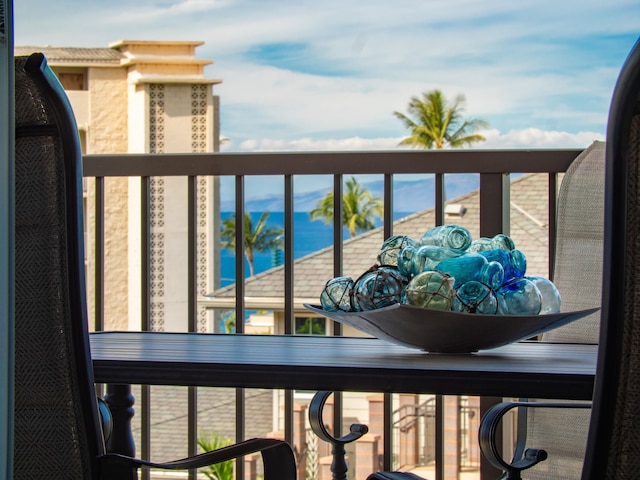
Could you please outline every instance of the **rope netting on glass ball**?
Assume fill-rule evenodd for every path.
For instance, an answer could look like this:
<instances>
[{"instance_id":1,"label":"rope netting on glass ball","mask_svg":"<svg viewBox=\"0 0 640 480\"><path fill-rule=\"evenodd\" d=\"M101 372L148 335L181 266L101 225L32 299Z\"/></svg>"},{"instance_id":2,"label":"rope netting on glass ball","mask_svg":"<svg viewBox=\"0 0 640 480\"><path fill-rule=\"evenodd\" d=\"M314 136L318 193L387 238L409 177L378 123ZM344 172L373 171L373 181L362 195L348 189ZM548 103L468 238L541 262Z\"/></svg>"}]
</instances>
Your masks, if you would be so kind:
<instances>
[{"instance_id":1,"label":"rope netting on glass ball","mask_svg":"<svg viewBox=\"0 0 640 480\"><path fill-rule=\"evenodd\" d=\"M404 248L409 246L414 248L418 247L418 243L410 237L403 235L393 235L384 241L378 256L378 261L381 266L398 266L398 255Z\"/></svg>"},{"instance_id":2,"label":"rope netting on glass ball","mask_svg":"<svg viewBox=\"0 0 640 480\"><path fill-rule=\"evenodd\" d=\"M353 310L351 301L354 285L352 278L343 276L341 277L335 277L327 282L321 294L320 299L322 306L325 311L340 311L349 312Z\"/></svg>"},{"instance_id":3,"label":"rope netting on glass ball","mask_svg":"<svg viewBox=\"0 0 640 480\"><path fill-rule=\"evenodd\" d=\"M450 310L455 293L453 286L454 280L452 276L434 270L423 272L415 276L409 283L405 289L403 303L426 308L441 310Z\"/></svg>"},{"instance_id":4,"label":"rope netting on glass ball","mask_svg":"<svg viewBox=\"0 0 640 480\"><path fill-rule=\"evenodd\" d=\"M489 286L477 281L470 281L464 284L457 290L452 306L453 311L470 313L495 314L498 312L498 301L495 292Z\"/></svg>"},{"instance_id":5,"label":"rope netting on glass ball","mask_svg":"<svg viewBox=\"0 0 640 480\"><path fill-rule=\"evenodd\" d=\"M402 276L395 268L384 266L374 265L357 279L354 286L352 302L355 310L369 310L386 307L400 302L404 284L404 280Z\"/></svg>"}]
</instances>

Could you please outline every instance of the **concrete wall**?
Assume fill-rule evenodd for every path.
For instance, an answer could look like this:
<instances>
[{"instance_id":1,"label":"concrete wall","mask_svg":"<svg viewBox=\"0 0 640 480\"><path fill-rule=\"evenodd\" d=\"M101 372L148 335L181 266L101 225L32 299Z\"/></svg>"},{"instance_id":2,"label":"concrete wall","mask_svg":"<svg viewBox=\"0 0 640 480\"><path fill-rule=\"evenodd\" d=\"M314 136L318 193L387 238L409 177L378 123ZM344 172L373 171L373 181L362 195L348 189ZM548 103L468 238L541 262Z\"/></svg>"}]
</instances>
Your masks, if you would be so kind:
<instances>
[{"instance_id":1,"label":"concrete wall","mask_svg":"<svg viewBox=\"0 0 640 480\"><path fill-rule=\"evenodd\" d=\"M126 329L128 324L128 314L126 300L128 294L127 277L128 264L127 249L128 181L123 178L107 178L104 185L105 211L105 329L112 330ZM128 96L125 71L118 68L90 68L88 72L88 107L86 137L87 153L124 153L128 151ZM95 182L91 179L87 183L87 207L86 212L88 275L90 279L94 278L95 272L95 234ZM88 299L90 320L95 314L95 291L93 282L88 282Z\"/></svg>"},{"instance_id":2,"label":"concrete wall","mask_svg":"<svg viewBox=\"0 0 640 480\"><path fill-rule=\"evenodd\" d=\"M158 153L211 152L218 147L217 102L212 93L212 82L203 79L203 65L211 61L193 59L196 42L125 42L117 45L127 56L120 65L87 66L87 91L78 91L82 98L82 127L86 145L86 153ZM108 330L141 329L141 178L110 177L104 183L105 225L105 263L104 328ZM151 207L151 328L158 330L185 330L187 326L187 218L187 177L152 177L150 181ZM217 179L197 178L198 211L198 293L203 294L214 289L219 274L215 274L213 236L220 217L214 212L218 202ZM95 314L95 181L89 178L87 185L86 213L87 235L88 304L91 325ZM204 309L198 313L197 323L200 331L207 331L212 327Z\"/></svg>"}]
</instances>

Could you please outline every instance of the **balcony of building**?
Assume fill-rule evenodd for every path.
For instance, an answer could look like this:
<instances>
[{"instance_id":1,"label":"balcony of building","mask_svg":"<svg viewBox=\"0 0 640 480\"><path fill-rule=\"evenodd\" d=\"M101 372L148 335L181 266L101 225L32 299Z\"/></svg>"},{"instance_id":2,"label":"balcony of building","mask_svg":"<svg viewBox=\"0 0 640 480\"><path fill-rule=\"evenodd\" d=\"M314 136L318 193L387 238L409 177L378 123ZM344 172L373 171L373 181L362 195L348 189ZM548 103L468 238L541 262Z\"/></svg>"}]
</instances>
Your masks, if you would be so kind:
<instances>
[{"instance_id":1,"label":"balcony of building","mask_svg":"<svg viewBox=\"0 0 640 480\"><path fill-rule=\"evenodd\" d=\"M530 258L530 273L553 278L553 267L557 194L562 175L581 150L482 150L286 153L241 153L85 155L84 164L87 192L89 298L92 327L98 331L112 328L113 316L125 315L125 329L218 333L222 314L233 310L236 319L245 319L250 311L266 311L274 321L263 333L296 335L296 318L312 317L301 304L319 296L321 285L334 275L355 275L376 258L372 248L394 233L410 235L407 219L394 218L394 180L405 177L429 179L434 184L433 206L413 213L424 229L446 223L464 223L475 237L508 233ZM369 424L372 434L350 445L350 477L359 479L363 472L394 468L417 471L437 480L456 478L496 478L496 472L482 462L477 445L477 421L492 398L448 397L435 390L432 395L384 392L344 392L331 399L329 410L335 411L334 420L326 419L333 432L347 431L352 422ZM139 385L133 387L136 413L132 425L138 455L155 458L175 457L195 445L199 436L217 433L233 439L277 434L294 445L301 468L299 479L328 479L328 449L311 434L305 417L311 391L201 388ZM296 182L306 175L329 179L336 199L342 196L344 180L353 175L377 176L384 184L382 226L362 235L369 257L354 259L358 238L344 240L339 216L334 219L334 239L317 264L294 256ZM225 289L220 287L215 255L219 254L219 201L215 192L221 178L231 179L235 189L235 218L245 215L246 183L267 176L281 179L284 238L282 265L247 279L243 250L236 248L235 283ZM446 198L446 181L460 174L474 174L478 187L462 198ZM325 335L364 335L327 320ZM237 478L252 478L253 465L236 466ZM236 321L233 335L247 334L245 322ZM126 278L127 288L113 288L114 278ZM166 229L169 219L180 219L178 228ZM114 213L124 209L127 213L115 224ZM125 204L117 184L126 185ZM170 271L171 261L181 267ZM237 246L243 229L237 230ZM127 306L113 310L114 303ZM145 479L156 473L144 471Z\"/></svg>"}]
</instances>

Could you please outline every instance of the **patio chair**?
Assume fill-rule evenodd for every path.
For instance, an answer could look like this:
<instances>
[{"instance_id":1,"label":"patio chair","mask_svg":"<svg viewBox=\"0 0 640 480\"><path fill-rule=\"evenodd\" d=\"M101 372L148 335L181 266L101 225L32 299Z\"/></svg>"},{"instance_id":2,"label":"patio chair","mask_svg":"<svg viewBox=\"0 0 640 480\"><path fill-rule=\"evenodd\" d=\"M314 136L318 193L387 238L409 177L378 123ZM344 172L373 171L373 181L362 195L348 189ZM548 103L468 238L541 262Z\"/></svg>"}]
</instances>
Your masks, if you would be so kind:
<instances>
[{"instance_id":1,"label":"patio chair","mask_svg":"<svg viewBox=\"0 0 640 480\"><path fill-rule=\"evenodd\" d=\"M14 479L135 479L139 467L147 466L165 469L192 469L258 452L262 453L266 480L296 479L296 470L292 450L287 443L273 439L253 439L207 453L167 463L155 463L106 452L90 356L86 304L83 237L82 161L76 124L68 99L42 54L37 53L27 57L15 57L15 106L16 128L15 169L15 366ZM104 424L108 426L108 411L101 402Z\"/></svg>"},{"instance_id":2,"label":"patio chair","mask_svg":"<svg viewBox=\"0 0 640 480\"><path fill-rule=\"evenodd\" d=\"M557 218L558 222L554 282L563 296L563 310L568 311L584 309L600 306L602 267L605 143L595 142L574 160L564 176L559 193ZM518 402L503 402L485 417L480 436L483 451L493 465L501 469L512 469L514 474L541 461L530 448L525 459L526 446L543 446L549 459L527 472L529 479L548 478L568 480L572 478L579 478L583 460L588 428L589 411L584 409L585 403L578 404L581 408L566 409L534 408L548 403L522 399ZM545 334L542 340L554 342L597 343L600 319L600 311ZM489 425L494 429L502 416L510 409L520 407L518 414L518 432L514 458L510 463L503 461L495 442L487 447L487 441L491 440ZM393 472L381 472L371 476L370 480L399 480L419 477L409 477L407 473ZM563 425L562 433L553 439L548 436L548 429Z\"/></svg>"},{"instance_id":3,"label":"patio chair","mask_svg":"<svg viewBox=\"0 0 640 480\"><path fill-rule=\"evenodd\" d=\"M620 73L613 95L609 116L605 159L604 235L600 333L597 371L585 453L583 457L581 476L582 480L625 479L637 478L640 467L640 321L640 288L640 257L636 252L640 244L640 101L640 39L630 53ZM481 428L481 448L493 464L508 471L508 478L520 478L516 463L507 466L500 458L492 435L496 430L485 427L485 421L495 422L505 405L500 405L487 412ZM521 460L521 466L544 459L547 453L532 448ZM564 435L566 431L564 424L546 425L547 438ZM547 476L547 478L568 478L563 476Z\"/></svg>"},{"instance_id":4,"label":"patio chair","mask_svg":"<svg viewBox=\"0 0 640 480\"><path fill-rule=\"evenodd\" d=\"M555 408L559 404L541 400L521 399L517 402L503 402L486 413L480 427L479 440L482 451L492 465L509 472L507 478L519 478L520 472L529 468L526 478L530 480L550 478L579 479L584 457L590 412L584 402L572 404L561 403L562 407ZM563 178L558 196L556 246L554 262L554 282L562 295L562 311L571 311L601 306L603 242L605 143L595 142L573 161ZM572 343L599 343L600 311L542 335L541 341ZM517 410L517 433L512 462L504 461L498 445L493 442L493 436L500 425L501 418L512 409ZM558 434L549 435L549 430L558 430Z\"/></svg>"},{"instance_id":5,"label":"patio chair","mask_svg":"<svg viewBox=\"0 0 640 480\"><path fill-rule=\"evenodd\" d=\"M595 390L582 480L592 480L605 478L626 479L637 478L640 467L640 341L640 258L637 253L640 239L640 186L638 182L640 171L640 40L638 40L626 61L620 74L614 92L608 119L606 157L604 264L602 304L602 322Z\"/></svg>"}]
</instances>

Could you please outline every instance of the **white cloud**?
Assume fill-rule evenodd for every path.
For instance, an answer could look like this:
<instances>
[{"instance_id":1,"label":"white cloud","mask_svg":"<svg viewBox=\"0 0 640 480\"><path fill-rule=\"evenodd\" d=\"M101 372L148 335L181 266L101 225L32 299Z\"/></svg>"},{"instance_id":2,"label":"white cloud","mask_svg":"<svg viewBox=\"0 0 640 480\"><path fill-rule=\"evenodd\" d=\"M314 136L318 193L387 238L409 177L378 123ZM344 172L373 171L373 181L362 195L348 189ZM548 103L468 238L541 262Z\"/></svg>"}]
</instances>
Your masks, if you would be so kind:
<instances>
[{"instance_id":1,"label":"white cloud","mask_svg":"<svg viewBox=\"0 0 640 480\"><path fill-rule=\"evenodd\" d=\"M401 137L362 138L357 137L320 139L305 138L292 140L268 138L245 140L236 146L231 143L223 145L223 151L247 151L251 152L264 151L337 151L370 150L392 150L407 147L398 147ZM512 130L505 133L493 129L480 132L487 140L471 148L494 149L540 148L585 148L595 140L604 141L604 135L597 132L583 132L573 133L561 131L546 131L535 128L527 128L519 130Z\"/></svg>"},{"instance_id":2,"label":"white cloud","mask_svg":"<svg viewBox=\"0 0 640 480\"><path fill-rule=\"evenodd\" d=\"M402 138L379 138L367 139L359 137L349 137L351 138L333 139L327 139L325 140L306 138L292 140L272 139L263 139L257 140L253 139L244 141L239 145L239 151L341 151L374 150L389 150L397 148L399 142Z\"/></svg>"},{"instance_id":3,"label":"white cloud","mask_svg":"<svg viewBox=\"0 0 640 480\"><path fill-rule=\"evenodd\" d=\"M109 2L87 2L83 0L21 0L15 3L16 45L103 46L120 39L201 40L206 43L197 49L197 56L216 60L205 72L209 78L222 78L224 83L214 88L221 97L222 131L232 140L226 148L259 149L295 149L304 144L314 149L350 148L358 137L362 148L383 148L406 133L391 112L404 110L411 96L438 87L449 97L463 92L467 98L467 115L488 119L492 129L501 132L489 138L487 145L557 142L575 143L604 131L610 97L619 68L640 31L640 3L636 0L564 0L497 0L490 2L463 0L416 2L412 0L349 2L341 0L277 0L113 0ZM272 52L279 44L298 44L301 50Z\"/></svg>"},{"instance_id":4,"label":"white cloud","mask_svg":"<svg viewBox=\"0 0 640 480\"><path fill-rule=\"evenodd\" d=\"M520 130L513 130L503 134L496 130L490 130L481 132L487 141L481 144L482 148L496 149L519 148L585 148L594 141L599 140L604 140L604 135L598 132L582 132L572 133L560 131L546 131L535 128L528 128Z\"/></svg>"}]
</instances>

